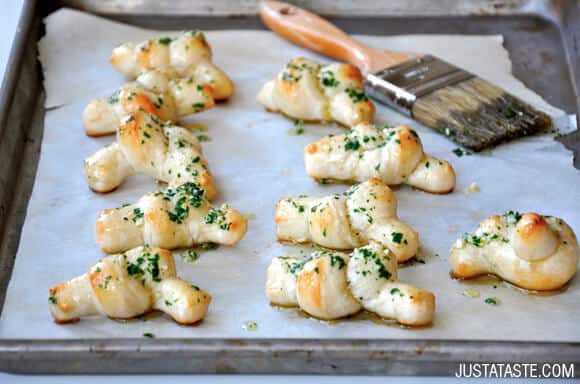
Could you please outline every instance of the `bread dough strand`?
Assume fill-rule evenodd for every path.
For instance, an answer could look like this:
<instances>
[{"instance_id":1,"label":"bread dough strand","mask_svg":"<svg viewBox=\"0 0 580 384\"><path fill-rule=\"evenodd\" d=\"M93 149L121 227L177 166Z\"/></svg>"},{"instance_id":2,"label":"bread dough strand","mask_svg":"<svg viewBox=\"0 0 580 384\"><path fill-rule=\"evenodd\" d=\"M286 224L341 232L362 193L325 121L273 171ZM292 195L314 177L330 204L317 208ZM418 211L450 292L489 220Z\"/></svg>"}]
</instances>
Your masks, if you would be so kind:
<instances>
[{"instance_id":1,"label":"bread dough strand","mask_svg":"<svg viewBox=\"0 0 580 384\"><path fill-rule=\"evenodd\" d=\"M95 235L97 244L101 250L107 253L118 253L145 244L168 249L183 248L208 242L226 245L233 245L240 241L247 231L247 219L238 211L224 204L219 208L213 207L204 196L204 190L194 183L189 182L176 187L169 187L158 192L145 194L137 203L116 208L103 210L99 213L95 228Z\"/></svg>"},{"instance_id":2,"label":"bread dough strand","mask_svg":"<svg viewBox=\"0 0 580 384\"><path fill-rule=\"evenodd\" d=\"M432 293L397 280L397 258L385 247L379 243L372 241L369 245L355 249L350 255L340 252L323 250L314 252L310 257L303 259L294 256L274 258L267 271L266 294L272 304L290 307L298 307L315 317L328 320L338 319L357 313L363 308L382 317L394 319L402 324L416 326L428 325L432 322L435 311L435 298Z\"/></svg>"},{"instance_id":3,"label":"bread dough strand","mask_svg":"<svg viewBox=\"0 0 580 384\"><path fill-rule=\"evenodd\" d=\"M187 129L176 126L171 123L163 123L156 116L143 111L137 111L126 116L122 121L117 130L117 142L99 150L84 160L84 175L91 189L97 192L106 193L115 189L127 178L136 173L144 173L174 187L187 182L193 182L205 189L205 197L210 200L214 198L217 193L217 188L202 152L201 144L195 135Z\"/></svg>"},{"instance_id":4,"label":"bread dough strand","mask_svg":"<svg viewBox=\"0 0 580 384\"><path fill-rule=\"evenodd\" d=\"M351 126L364 122L369 123L373 121L375 112L374 106L364 93L363 78L358 68L350 64L338 63L323 65L313 60L300 57L292 60L283 68L275 79L265 84L257 96L257 101L272 112L279 112L292 118L310 121L335 121L346 126Z\"/></svg>"},{"instance_id":5,"label":"bread dough strand","mask_svg":"<svg viewBox=\"0 0 580 384\"><path fill-rule=\"evenodd\" d=\"M50 289L49 308L56 322L61 323L74 322L82 317L99 314L113 318L132 318L154 310L159 310L168 314L177 322L183 324L192 324L204 319L212 296L199 288L177 277L172 253L166 250L147 246L142 246L123 253L106 256L91 268L89 272L73 279L56 285Z\"/></svg>"},{"instance_id":6,"label":"bread dough strand","mask_svg":"<svg viewBox=\"0 0 580 384\"><path fill-rule=\"evenodd\" d=\"M399 262L406 261L416 255L419 244L418 233L398 219L396 209L396 198L394 192L386 185L377 179L371 179L363 183L354 186L344 193L321 197L313 197L303 196L281 199L276 206L275 217L277 236L278 240L301 243L310 242L329 248L341 250L349 250L367 244L372 240L376 241L386 246L391 252L395 254Z\"/></svg>"},{"instance_id":7,"label":"bread dough strand","mask_svg":"<svg viewBox=\"0 0 580 384\"><path fill-rule=\"evenodd\" d=\"M580 252L575 234L564 220L550 216L543 216L536 213L521 214L514 211L509 211L501 215L494 215L484 220L474 232L464 234L452 247L450 260L453 277L465 279L487 274L494 274L522 288L541 291L559 289L576 274Z\"/></svg>"},{"instance_id":8,"label":"bread dough strand","mask_svg":"<svg viewBox=\"0 0 580 384\"><path fill-rule=\"evenodd\" d=\"M191 78L196 82L211 87L213 96L217 100L226 100L232 95L234 88L233 83L225 73L212 63L212 52L210 47L201 31L187 31L176 37L167 37L150 39L137 44L130 42L121 45L113 49L110 62L119 71L132 79L149 70L157 70L166 74L170 78Z\"/></svg>"},{"instance_id":9,"label":"bread dough strand","mask_svg":"<svg viewBox=\"0 0 580 384\"><path fill-rule=\"evenodd\" d=\"M442 194L449 193L454 189L456 178L452 166L446 161L438 159L424 153L420 139L417 133L406 125L395 128L378 129L372 124L357 124L349 133L342 135L329 136L306 146L304 152L304 156L307 174L317 180L331 180L345 182L363 182L370 178L376 178L390 186L402 184L407 184L427 192Z\"/></svg>"},{"instance_id":10,"label":"bread dough strand","mask_svg":"<svg viewBox=\"0 0 580 384\"><path fill-rule=\"evenodd\" d=\"M161 72L153 70L145 72L138 77L136 81L125 85L114 92L110 97L92 100L85 108L83 112L83 122L87 135L95 137L107 135L115 133L121 119L128 113L139 111L146 111L156 116L163 121L177 121L180 117L200 112L213 107L215 103L213 89L209 85L201 83L193 77L169 79L166 75Z\"/></svg>"}]
</instances>

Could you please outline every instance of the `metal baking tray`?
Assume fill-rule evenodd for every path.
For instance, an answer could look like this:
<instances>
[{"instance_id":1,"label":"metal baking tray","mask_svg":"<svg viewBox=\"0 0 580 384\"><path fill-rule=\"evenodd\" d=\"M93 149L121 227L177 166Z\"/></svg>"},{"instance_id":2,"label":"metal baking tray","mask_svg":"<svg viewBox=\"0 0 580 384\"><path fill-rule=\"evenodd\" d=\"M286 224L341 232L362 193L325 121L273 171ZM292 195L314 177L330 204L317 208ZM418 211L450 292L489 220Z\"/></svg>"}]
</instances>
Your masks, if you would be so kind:
<instances>
[{"instance_id":1,"label":"metal baking tray","mask_svg":"<svg viewBox=\"0 0 580 384\"><path fill-rule=\"evenodd\" d=\"M441 375L453 375L460 362L574 362L576 375L580 375L580 343L422 340L305 340L161 339L116 339L106 340L0 340L0 367L2 371L26 373L267 373ZM3 303L38 163L45 114L41 72L37 60L36 43L43 34L42 18L62 6L68 6L132 24L157 29L265 29L257 16L258 1L200 0L194 3L185 0L167 1L144 0L140 1L90 0L44 1L26 0L0 94L0 307ZM474 1L446 0L445 9L439 8L441 3L427 0L395 0L387 2L336 2L332 0L300 0L297 4L320 13L350 33L381 35L424 33L469 34L502 34L513 63L514 74L553 105L578 115L580 111L580 6L576 0L480 0ZM580 138L577 132L563 139L569 147L579 146Z\"/></svg>"}]
</instances>

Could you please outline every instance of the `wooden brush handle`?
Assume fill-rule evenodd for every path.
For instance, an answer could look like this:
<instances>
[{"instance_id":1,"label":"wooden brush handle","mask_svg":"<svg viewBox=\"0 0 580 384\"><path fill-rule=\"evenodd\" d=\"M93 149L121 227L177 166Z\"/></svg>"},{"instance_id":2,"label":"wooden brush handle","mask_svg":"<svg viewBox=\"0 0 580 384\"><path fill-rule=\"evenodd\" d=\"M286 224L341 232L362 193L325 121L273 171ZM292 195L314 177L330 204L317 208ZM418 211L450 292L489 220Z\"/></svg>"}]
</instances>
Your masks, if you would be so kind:
<instances>
[{"instance_id":1,"label":"wooden brush handle","mask_svg":"<svg viewBox=\"0 0 580 384\"><path fill-rule=\"evenodd\" d=\"M406 53L378 50L366 46L358 42L332 24L315 14L290 4L276 1L265 1L260 8L260 14L264 23L274 32L298 45L330 57L356 65L364 72L374 72L388 66L395 65L409 59L410 55Z\"/></svg>"}]
</instances>

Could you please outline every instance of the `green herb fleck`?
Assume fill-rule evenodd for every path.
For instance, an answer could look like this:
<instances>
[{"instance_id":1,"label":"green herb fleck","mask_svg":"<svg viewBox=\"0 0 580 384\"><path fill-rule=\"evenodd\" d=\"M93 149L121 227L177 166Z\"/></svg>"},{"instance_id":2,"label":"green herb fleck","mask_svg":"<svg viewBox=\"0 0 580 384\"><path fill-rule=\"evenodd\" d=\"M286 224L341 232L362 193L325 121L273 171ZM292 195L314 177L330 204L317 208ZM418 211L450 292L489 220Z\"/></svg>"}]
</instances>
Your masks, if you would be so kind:
<instances>
[{"instance_id":1,"label":"green herb fleck","mask_svg":"<svg viewBox=\"0 0 580 384\"><path fill-rule=\"evenodd\" d=\"M201 142L207 142L211 141L211 137L206 135L200 134L201 135L197 135L197 139Z\"/></svg>"},{"instance_id":2,"label":"green herb fleck","mask_svg":"<svg viewBox=\"0 0 580 384\"><path fill-rule=\"evenodd\" d=\"M486 298L484 302L487 304L492 305L498 306L501 302L498 298L492 297L488 297L490 298Z\"/></svg>"},{"instance_id":3,"label":"green herb fleck","mask_svg":"<svg viewBox=\"0 0 580 384\"><path fill-rule=\"evenodd\" d=\"M460 148L456 148L451 151L458 157L467 156L473 155L472 154L472 153L468 151L466 151Z\"/></svg>"},{"instance_id":4,"label":"green herb fleck","mask_svg":"<svg viewBox=\"0 0 580 384\"><path fill-rule=\"evenodd\" d=\"M344 147L345 151L353 150L354 151L358 150L360 148L360 144L358 140L355 138L351 138L347 137L345 141L345 143Z\"/></svg>"},{"instance_id":5,"label":"green herb fleck","mask_svg":"<svg viewBox=\"0 0 580 384\"><path fill-rule=\"evenodd\" d=\"M168 45L172 42L172 39L168 37L164 37L159 39L158 40L159 43L167 46Z\"/></svg>"},{"instance_id":6,"label":"green herb fleck","mask_svg":"<svg viewBox=\"0 0 580 384\"><path fill-rule=\"evenodd\" d=\"M342 257L336 254L331 254L330 257L330 262L332 267L335 267L333 266L337 265L339 270L345 267L346 265L346 263Z\"/></svg>"},{"instance_id":7,"label":"green herb fleck","mask_svg":"<svg viewBox=\"0 0 580 384\"><path fill-rule=\"evenodd\" d=\"M256 331L258 327L258 326L257 322L253 321L248 321L244 323L242 327L244 331Z\"/></svg>"},{"instance_id":8,"label":"green herb fleck","mask_svg":"<svg viewBox=\"0 0 580 384\"><path fill-rule=\"evenodd\" d=\"M357 103L363 101L368 101L368 99L364 92L359 92L353 89L347 88L346 87L345 91L349 96L354 103Z\"/></svg>"},{"instance_id":9,"label":"green herb fleck","mask_svg":"<svg viewBox=\"0 0 580 384\"><path fill-rule=\"evenodd\" d=\"M394 243L401 244L401 243L403 240L403 234L399 232L392 232L391 235L392 240Z\"/></svg>"},{"instance_id":10,"label":"green herb fleck","mask_svg":"<svg viewBox=\"0 0 580 384\"><path fill-rule=\"evenodd\" d=\"M304 134L305 130L304 129L304 121L300 119L301 120L297 120L294 122L294 126L289 132L290 135L300 135Z\"/></svg>"},{"instance_id":11,"label":"green herb fleck","mask_svg":"<svg viewBox=\"0 0 580 384\"><path fill-rule=\"evenodd\" d=\"M119 95L120 91L119 89L115 91L107 100L109 104L114 104L118 102L119 102Z\"/></svg>"},{"instance_id":12,"label":"green herb fleck","mask_svg":"<svg viewBox=\"0 0 580 384\"><path fill-rule=\"evenodd\" d=\"M323 86L328 87L337 87L340 83L340 82L336 80L333 72L329 71L324 71L322 72L321 73L321 82Z\"/></svg>"}]
</instances>

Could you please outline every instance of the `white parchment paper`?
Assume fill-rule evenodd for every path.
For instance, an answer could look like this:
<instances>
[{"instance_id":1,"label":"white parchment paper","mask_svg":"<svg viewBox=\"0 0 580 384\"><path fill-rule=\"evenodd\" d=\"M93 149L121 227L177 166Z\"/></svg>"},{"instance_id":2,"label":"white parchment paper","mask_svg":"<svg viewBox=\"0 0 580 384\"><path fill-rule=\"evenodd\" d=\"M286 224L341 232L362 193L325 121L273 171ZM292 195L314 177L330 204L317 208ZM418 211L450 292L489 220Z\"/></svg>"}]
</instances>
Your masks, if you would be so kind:
<instances>
[{"instance_id":1,"label":"white parchment paper","mask_svg":"<svg viewBox=\"0 0 580 384\"><path fill-rule=\"evenodd\" d=\"M40 164L0 322L0 338L96 338L141 337L146 331L165 338L388 338L580 341L580 283L575 278L566 292L550 297L529 296L507 286L470 285L449 279L448 251L458 235L473 230L484 217L507 210L534 211L562 217L580 233L580 173L571 166L571 154L548 135L526 138L486 153L458 158L450 152L457 146L442 136L378 104L377 123L409 124L419 132L428 153L451 161L459 178L455 192L444 196L431 195L402 187L397 190L400 217L419 231L422 245L421 256L426 261L400 270L400 279L436 293L438 314L431 328L408 330L376 324L368 320L348 320L332 324L301 318L296 311L271 308L264 294L265 270L271 258L296 251L296 247L276 243L273 218L275 202L282 196L305 194L322 195L346 190L347 185L320 186L304 174L303 146L329 133L339 134L344 130L335 126L306 125L305 135L293 136L287 134L293 123L278 115L267 113L254 99L258 91L292 56L316 56L263 31L208 31L216 63L231 75L237 88L231 101L187 120L208 125L211 141L204 144L204 151L220 188L218 203L225 202L257 218L250 220L248 234L238 245L204 253L196 263L185 263L177 256L178 274L211 292L213 299L207 318L197 327L180 327L165 316L123 323L99 317L83 319L79 323L62 326L53 323L47 308L48 287L83 273L102 256L93 239L93 226L98 210L132 202L146 192L158 188L154 181L144 176L133 177L115 192L104 196L90 192L82 176L82 159L100 147L113 141L112 137L95 139L85 136L81 120L82 109L94 96L107 95L124 81L107 63L111 48L122 42L170 34L139 29L70 10L61 10L47 17L47 34L39 44L48 95L46 106L53 109L47 112ZM567 119L563 113L544 102L510 75L510 61L499 36L412 36L384 37L358 36L363 41L374 46L433 53L496 82L551 114L564 129ZM466 195L462 192L471 182L478 182L482 193ZM482 294L478 299L461 295L465 288L477 288ZM242 327L245 321L257 321L258 329L246 332ZM502 301L498 307L484 304L485 297L497 297Z\"/></svg>"}]
</instances>

